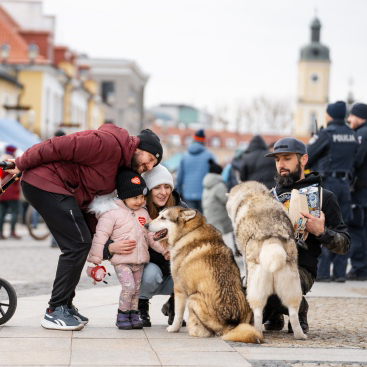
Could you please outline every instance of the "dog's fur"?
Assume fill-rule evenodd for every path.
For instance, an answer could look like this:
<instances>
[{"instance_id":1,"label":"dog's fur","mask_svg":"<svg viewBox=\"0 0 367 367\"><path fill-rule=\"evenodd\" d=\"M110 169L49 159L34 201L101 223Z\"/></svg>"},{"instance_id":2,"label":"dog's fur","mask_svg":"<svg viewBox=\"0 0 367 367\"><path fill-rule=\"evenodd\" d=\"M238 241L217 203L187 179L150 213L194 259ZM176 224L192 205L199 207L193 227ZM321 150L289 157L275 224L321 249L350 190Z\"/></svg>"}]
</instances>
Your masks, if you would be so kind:
<instances>
[{"instance_id":1,"label":"dog's fur","mask_svg":"<svg viewBox=\"0 0 367 367\"><path fill-rule=\"evenodd\" d=\"M262 329L262 322L263 310L270 295L275 294L280 298L284 306L288 308L292 328L297 339L307 339L301 328L298 317L299 306L302 298L302 293L297 263L297 248L294 238L294 231L289 217L283 205L275 199L265 186L257 182L249 181L236 186L228 194L227 209L234 227L237 244L239 244L244 255L247 268L247 299L254 313L254 326L260 333Z\"/></svg>"},{"instance_id":2,"label":"dog's fur","mask_svg":"<svg viewBox=\"0 0 367 367\"><path fill-rule=\"evenodd\" d=\"M185 307L187 301L189 314L187 326L190 335L198 337L222 336L223 340L257 343L262 341L261 334L252 326L248 324L252 317L252 313L242 288L239 269L229 248L224 244L220 232L206 222L205 217L195 210L178 207L172 207L162 211L156 219L146 225L149 230L156 233L156 240L166 238L170 247L171 271L174 283L175 307L175 316L173 324L166 329L170 332L178 332L181 328ZM159 232L167 229L167 233Z\"/></svg>"}]
</instances>

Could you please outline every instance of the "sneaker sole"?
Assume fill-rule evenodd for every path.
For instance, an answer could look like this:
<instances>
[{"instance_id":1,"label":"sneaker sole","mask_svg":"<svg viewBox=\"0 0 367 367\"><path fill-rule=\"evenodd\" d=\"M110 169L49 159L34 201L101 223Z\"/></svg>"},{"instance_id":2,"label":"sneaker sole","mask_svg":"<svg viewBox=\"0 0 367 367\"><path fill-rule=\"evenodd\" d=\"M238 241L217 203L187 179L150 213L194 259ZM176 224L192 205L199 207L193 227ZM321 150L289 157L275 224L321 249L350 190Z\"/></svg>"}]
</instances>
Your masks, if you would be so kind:
<instances>
[{"instance_id":1,"label":"sneaker sole","mask_svg":"<svg viewBox=\"0 0 367 367\"><path fill-rule=\"evenodd\" d=\"M41 326L46 329L54 330L73 331L78 331L84 328L84 324L80 323L79 325L73 326L61 326L54 323L50 321L43 319L41 322Z\"/></svg>"}]
</instances>

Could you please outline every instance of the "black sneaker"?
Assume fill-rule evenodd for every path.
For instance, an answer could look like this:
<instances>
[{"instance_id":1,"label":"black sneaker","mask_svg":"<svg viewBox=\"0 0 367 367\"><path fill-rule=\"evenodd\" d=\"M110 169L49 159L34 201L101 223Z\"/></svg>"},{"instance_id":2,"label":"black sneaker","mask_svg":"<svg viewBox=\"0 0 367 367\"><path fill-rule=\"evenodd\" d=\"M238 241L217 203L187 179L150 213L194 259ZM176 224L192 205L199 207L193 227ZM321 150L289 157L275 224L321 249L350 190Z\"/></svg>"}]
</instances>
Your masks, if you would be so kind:
<instances>
[{"instance_id":1,"label":"black sneaker","mask_svg":"<svg viewBox=\"0 0 367 367\"><path fill-rule=\"evenodd\" d=\"M367 280L367 276L359 276L355 273L353 273L349 272L346 276L346 280L353 281L363 281Z\"/></svg>"},{"instance_id":2,"label":"black sneaker","mask_svg":"<svg viewBox=\"0 0 367 367\"><path fill-rule=\"evenodd\" d=\"M70 331L77 330L81 330L85 325L76 320L73 315L71 315L67 307L68 306L57 306L53 312L49 312L49 309L46 309L46 313L43 320L41 322L41 326L47 329L62 330Z\"/></svg>"},{"instance_id":3,"label":"black sneaker","mask_svg":"<svg viewBox=\"0 0 367 367\"><path fill-rule=\"evenodd\" d=\"M143 327L151 327L151 323L149 313L149 300L147 299L139 299L138 306L138 308L140 316L141 322L142 320Z\"/></svg>"},{"instance_id":4,"label":"black sneaker","mask_svg":"<svg viewBox=\"0 0 367 367\"><path fill-rule=\"evenodd\" d=\"M284 325L284 318L283 314L278 314L270 318L264 323L264 327L266 331L280 331L283 329Z\"/></svg>"},{"instance_id":5,"label":"black sneaker","mask_svg":"<svg viewBox=\"0 0 367 367\"><path fill-rule=\"evenodd\" d=\"M174 295L172 294L168 300L162 307L161 312L166 316L168 316L168 325L172 325L173 323L175 314L174 309ZM182 327L184 327L186 326L186 322L184 319L182 322Z\"/></svg>"},{"instance_id":6,"label":"black sneaker","mask_svg":"<svg viewBox=\"0 0 367 367\"><path fill-rule=\"evenodd\" d=\"M88 318L84 316L79 313L77 308L74 305L70 308L68 308L69 313L80 323L82 323L86 326L89 320Z\"/></svg>"}]
</instances>

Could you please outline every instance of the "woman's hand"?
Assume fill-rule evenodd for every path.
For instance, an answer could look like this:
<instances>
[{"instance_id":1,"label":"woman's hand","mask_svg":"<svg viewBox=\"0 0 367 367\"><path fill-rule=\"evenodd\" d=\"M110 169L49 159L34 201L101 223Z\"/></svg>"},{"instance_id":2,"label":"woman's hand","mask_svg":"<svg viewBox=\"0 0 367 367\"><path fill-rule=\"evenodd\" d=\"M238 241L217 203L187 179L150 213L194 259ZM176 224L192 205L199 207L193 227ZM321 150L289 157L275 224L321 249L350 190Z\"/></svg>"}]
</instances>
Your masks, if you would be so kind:
<instances>
[{"instance_id":1,"label":"woman's hand","mask_svg":"<svg viewBox=\"0 0 367 367\"><path fill-rule=\"evenodd\" d=\"M109 244L108 249L111 254L131 254L135 248L136 246L136 241L134 240L123 240L121 241L111 242L113 243Z\"/></svg>"},{"instance_id":2,"label":"woman's hand","mask_svg":"<svg viewBox=\"0 0 367 367\"><path fill-rule=\"evenodd\" d=\"M8 173L12 174L12 175L21 173L21 171L15 166L15 168L11 169L4 170ZM7 162L13 162L14 164L15 165L15 159L6 159Z\"/></svg>"}]
</instances>

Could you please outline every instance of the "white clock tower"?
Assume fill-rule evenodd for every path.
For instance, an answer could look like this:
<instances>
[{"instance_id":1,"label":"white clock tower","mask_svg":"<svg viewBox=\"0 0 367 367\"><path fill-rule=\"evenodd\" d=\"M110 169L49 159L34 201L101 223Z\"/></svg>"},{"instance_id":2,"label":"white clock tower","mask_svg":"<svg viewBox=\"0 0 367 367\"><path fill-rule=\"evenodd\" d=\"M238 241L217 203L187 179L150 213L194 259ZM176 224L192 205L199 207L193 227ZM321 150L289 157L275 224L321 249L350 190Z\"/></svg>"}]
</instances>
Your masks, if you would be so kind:
<instances>
[{"instance_id":1,"label":"white clock tower","mask_svg":"<svg viewBox=\"0 0 367 367\"><path fill-rule=\"evenodd\" d=\"M317 17L311 22L311 42L301 49L300 59L298 69L298 77L297 100L295 114L295 120L293 130L294 135L298 137L310 137L311 132L314 128L316 119L319 127L325 123L325 118L326 108L329 98L329 85L330 65L329 48L320 43L320 37L321 23Z\"/></svg>"}]
</instances>

